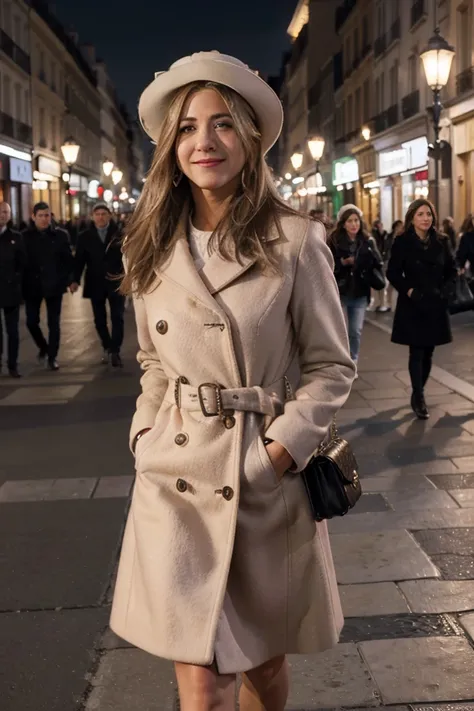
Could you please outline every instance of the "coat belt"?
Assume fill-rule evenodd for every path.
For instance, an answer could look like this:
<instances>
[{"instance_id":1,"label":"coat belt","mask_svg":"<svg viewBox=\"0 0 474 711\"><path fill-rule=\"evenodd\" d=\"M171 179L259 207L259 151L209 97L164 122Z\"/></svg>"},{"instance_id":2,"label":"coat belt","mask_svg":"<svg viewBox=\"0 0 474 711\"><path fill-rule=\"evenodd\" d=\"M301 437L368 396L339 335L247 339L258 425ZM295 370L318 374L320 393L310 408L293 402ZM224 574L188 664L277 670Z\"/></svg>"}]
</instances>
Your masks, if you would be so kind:
<instances>
[{"instance_id":1,"label":"coat belt","mask_svg":"<svg viewBox=\"0 0 474 711\"><path fill-rule=\"evenodd\" d=\"M170 382L164 398L167 402L175 403L177 407L191 411L201 411L207 417L224 417L234 411L243 411L259 413L273 418L283 413L285 400L291 398L291 388L286 377L282 377L267 387L255 386L227 389L215 383L204 383L196 387L189 385L184 377L180 377Z\"/></svg>"}]
</instances>

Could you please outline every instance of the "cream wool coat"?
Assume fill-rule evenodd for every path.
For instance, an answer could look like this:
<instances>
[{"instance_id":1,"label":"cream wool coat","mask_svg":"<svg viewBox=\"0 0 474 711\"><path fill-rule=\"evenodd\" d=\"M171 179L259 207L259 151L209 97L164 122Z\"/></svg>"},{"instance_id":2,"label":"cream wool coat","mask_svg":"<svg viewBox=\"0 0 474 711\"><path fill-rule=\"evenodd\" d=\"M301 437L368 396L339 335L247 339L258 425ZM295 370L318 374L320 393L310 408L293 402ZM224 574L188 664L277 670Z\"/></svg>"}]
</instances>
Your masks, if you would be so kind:
<instances>
[{"instance_id":1,"label":"cream wool coat","mask_svg":"<svg viewBox=\"0 0 474 711\"><path fill-rule=\"evenodd\" d=\"M138 359L144 371L130 438L146 427L153 428L137 442L135 486L124 538L111 617L111 628L124 639L153 654L176 661L209 666L214 660L222 674L246 671L280 654L319 652L337 643L343 621L326 524L313 522L299 473L326 435L332 418L348 397L354 374L337 287L333 275L333 260L321 225L298 217L282 218L282 237L277 230L266 238L278 261L281 273L262 274L250 259L229 263L214 253L198 275L188 248L183 221L178 242L169 260L158 275L153 290L135 303L139 345ZM235 411L235 425L227 430L221 420L175 405L173 380L184 375L192 386L212 381L228 388L271 385L286 375L291 382L294 399L285 402L283 413L275 417ZM262 441L263 434L285 446L295 462L295 469L278 481Z\"/></svg>"}]
</instances>

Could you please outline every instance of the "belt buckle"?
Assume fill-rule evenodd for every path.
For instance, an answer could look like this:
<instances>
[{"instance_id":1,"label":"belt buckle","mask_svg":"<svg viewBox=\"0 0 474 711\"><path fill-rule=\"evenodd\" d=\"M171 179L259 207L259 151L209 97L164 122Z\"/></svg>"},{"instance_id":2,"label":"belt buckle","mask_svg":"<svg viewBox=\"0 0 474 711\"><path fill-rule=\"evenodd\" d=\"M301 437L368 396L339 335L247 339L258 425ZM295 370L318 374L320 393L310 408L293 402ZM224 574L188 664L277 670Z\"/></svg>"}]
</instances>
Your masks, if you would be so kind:
<instances>
[{"instance_id":1,"label":"belt buckle","mask_svg":"<svg viewBox=\"0 0 474 711\"><path fill-rule=\"evenodd\" d=\"M198 398L199 402L202 412L205 417L214 417L216 416L223 417L224 414L222 406L221 386L215 383L202 383L197 387L198 393ZM215 393L216 403L217 408L216 412L208 412L204 398L202 390L204 388L209 388L213 389Z\"/></svg>"}]
</instances>

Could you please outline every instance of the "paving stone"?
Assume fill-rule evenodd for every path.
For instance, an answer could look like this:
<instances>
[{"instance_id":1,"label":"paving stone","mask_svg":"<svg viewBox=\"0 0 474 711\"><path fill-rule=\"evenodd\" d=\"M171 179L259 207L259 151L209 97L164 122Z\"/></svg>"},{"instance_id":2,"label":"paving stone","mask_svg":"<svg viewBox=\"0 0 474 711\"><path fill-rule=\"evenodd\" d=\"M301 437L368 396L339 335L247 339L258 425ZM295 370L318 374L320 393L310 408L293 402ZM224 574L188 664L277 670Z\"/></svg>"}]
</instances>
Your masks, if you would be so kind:
<instances>
[{"instance_id":1,"label":"paving stone","mask_svg":"<svg viewBox=\"0 0 474 711\"><path fill-rule=\"evenodd\" d=\"M22 406L45 405L59 405L68 403L73 398L81 391L83 385L51 385L48 387L37 387L19 388L6 397L0 400L0 405L5 406Z\"/></svg>"},{"instance_id":2,"label":"paving stone","mask_svg":"<svg viewBox=\"0 0 474 711\"><path fill-rule=\"evenodd\" d=\"M85 706L85 711L129 711L134 708L143 711L173 711L175 696L175 679L172 663L137 649L116 649L106 652L101 659L98 669L92 681L93 689Z\"/></svg>"},{"instance_id":3,"label":"paving stone","mask_svg":"<svg viewBox=\"0 0 474 711\"><path fill-rule=\"evenodd\" d=\"M390 510L389 506L382 495L376 493L372 494L368 494L364 493L357 503L355 508L349 514L352 515L356 512L360 514L367 513L380 512Z\"/></svg>"},{"instance_id":4,"label":"paving stone","mask_svg":"<svg viewBox=\"0 0 474 711\"><path fill-rule=\"evenodd\" d=\"M405 596L411 609L415 613L429 614L434 613L468 611L474 609L474 581L417 580L409 580L398 584L400 589Z\"/></svg>"},{"instance_id":5,"label":"paving stone","mask_svg":"<svg viewBox=\"0 0 474 711\"><path fill-rule=\"evenodd\" d=\"M375 411L379 413L385 413L395 411L411 412L409 398L406 396L402 398L390 399L372 399L367 396L366 400Z\"/></svg>"},{"instance_id":6,"label":"paving stone","mask_svg":"<svg viewBox=\"0 0 474 711\"><path fill-rule=\"evenodd\" d=\"M410 638L414 637L445 636L463 635L462 629L453 618L448 615L437 614L406 614L398 615L354 618L346 619L341 638L341 642L352 642L357 643L369 640Z\"/></svg>"},{"instance_id":7,"label":"paving stone","mask_svg":"<svg viewBox=\"0 0 474 711\"><path fill-rule=\"evenodd\" d=\"M465 639L457 637L432 637L422 638L372 641L364 642L359 646L381 693L383 702L389 704L425 702L430 703L441 701L454 701L474 698L474 650Z\"/></svg>"},{"instance_id":8,"label":"paving stone","mask_svg":"<svg viewBox=\"0 0 474 711\"><path fill-rule=\"evenodd\" d=\"M420 491L431 490L436 487L427 477L421 476L390 475L386 476L362 477L361 482L363 491L368 493L373 492L404 491Z\"/></svg>"},{"instance_id":9,"label":"paving stone","mask_svg":"<svg viewBox=\"0 0 474 711\"><path fill-rule=\"evenodd\" d=\"M370 675L366 666L354 644L341 644L334 648L319 655L290 655L288 659L290 664L292 681L287 707L289 711L305 711L316 709L335 709L345 705L350 701L351 705L372 707L380 704L377 689Z\"/></svg>"},{"instance_id":10,"label":"paving stone","mask_svg":"<svg viewBox=\"0 0 474 711\"><path fill-rule=\"evenodd\" d=\"M453 461L454 465L457 467L458 471L469 473L474 473L474 456L468 456L466 457L454 458Z\"/></svg>"},{"instance_id":11,"label":"paving stone","mask_svg":"<svg viewBox=\"0 0 474 711\"><path fill-rule=\"evenodd\" d=\"M432 562L437 566L441 573L442 577L446 580L474 580L474 556L447 554L442 555L432 555L431 558Z\"/></svg>"},{"instance_id":12,"label":"paving stone","mask_svg":"<svg viewBox=\"0 0 474 711\"><path fill-rule=\"evenodd\" d=\"M134 476L114 476L110 477L101 477L93 496L94 499L101 498L119 498L128 497L134 480Z\"/></svg>"},{"instance_id":13,"label":"paving stone","mask_svg":"<svg viewBox=\"0 0 474 711\"><path fill-rule=\"evenodd\" d=\"M362 396L369 400L379 400L402 399L406 400L407 395L406 388L402 387L389 387L387 388L383 388L371 390L367 390L362 392Z\"/></svg>"},{"instance_id":14,"label":"paving stone","mask_svg":"<svg viewBox=\"0 0 474 711\"><path fill-rule=\"evenodd\" d=\"M461 509L439 509L432 511L426 510L406 513L397 511L388 511L384 513L374 513L369 516L355 512L350 516L341 517L328 522L330 532L335 534L350 533L364 533L405 529L411 531L444 529L457 527L470 528L474 527L474 509Z\"/></svg>"},{"instance_id":15,"label":"paving stone","mask_svg":"<svg viewBox=\"0 0 474 711\"><path fill-rule=\"evenodd\" d=\"M449 493L456 502L463 508L474 508L474 488L470 489L454 489L449 491Z\"/></svg>"},{"instance_id":16,"label":"paving stone","mask_svg":"<svg viewBox=\"0 0 474 711\"><path fill-rule=\"evenodd\" d=\"M132 648L135 646L124 640L117 635L108 627L102 637L97 646L98 649L106 649L108 650L126 648Z\"/></svg>"},{"instance_id":17,"label":"paving stone","mask_svg":"<svg viewBox=\"0 0 474 711\"><path fill-rule=\"evenodd\" d=\"M331 540L336 567L338 582L342 584L378 582L403 580L427 577L439 577L439 572L415 541L406 531L386 531L377 533L363 534L340 534L332 536Z\"/></svg>"},{"instance_id":18,"label":"paving stone","mask_svg":"<svg viewBox=\"0 0 474 711\"><path fill-rule=\"evenodd\" d=\"M428 555L439 554L457 554L469 556L474 556L474 528L451 528L432 531L418 531L413 534L416 539Z\"/></svg>"},{"instance_id":19,"label":"paving stone","mask_svg":"<svg viewBox=\"0 0 474 711\"><path fill-rule=\"evenodd\" d=\"M444 491L433 489L433 490L417 492L409 491L395 491L387 492L383 495L392 508L396 511L403 511L407 512L411 511L441 509L454 508L458 508L456 502Z\"/></svg>"},{"instance_id":20,"label":"paving stone","mask_svg":"<svg viewBox=\"0 0 474 711\"><path fill-rule=\"evenodd\" d=\"M372 408L366 407L365 408L343 409L338 413L338 423L340 424L353 423L373 417L376 411Z\"/></svg>"},{"instance_id":21,"label":"paving stone","mask_svg":"<svg viewBox=\"0 0 474 711\"><path fill-rule=\"evenodd\" d=\"M36 501L41 501L52 487L54 483L55 479L43 479L39 480L7 481L0 487L0 503L6 503Z\"/></svg>"},{"instance_id":22,"label":"paving stone","mask_svg":"<svg viewBox=\"0 0 474 711\"><path fill-rule=\"evenodd\" d=\"M344 585L338 586L345 618L385 615L408 612L409 610L407 603L400 591L394 583L390 582L376 583Z\"/></svg>"},{"instance_id":23,"label":"paving stone","mask_svg":"<svg viewBox=\"0 0 474 711\"><path fill-rule=\"evenodd\" d=\"M460 623L471 639L474 643L474 613L471 612L467 614L461 615L459 618ZM474 703L473 706L474 709Z\"/></svg>"},{"instance_id":24,"label":"paving stone","mask_svg":"<svg viewBox=\"0 0 474 711\"><path fill-rule=\"evenodd\" d=\"M474 703L465 702L463 703L451 703L431 705L410 704L410 711L474 711ZM396 707L390 705L390 711Z\"/></svg>"},{"instance_id":25,"label":"paving stone","mask_svg":"<svg viewBox=\"0 0 474 711\"><path fill-rule=\"evenodd\" d=\"M447 459L439 459L417 463L410 461L405 464L394 466L387 466L388 462L385 460L385 466L381 466L373 473L380 476L397 475L415 475L430 476L433 474L441 474L445 475L452 474L459 474L459 470L451 460ZM367 462L367 470L371 472L370 462ZM364 474L366 470L361 470Z\"/></svg>"},{"instance_id":26,"label":"paving stone","mask_svg":"<svg viewBox=\"0 0 474 711\"><path fill-rule=\"evenodd\" d=\"M463 431L459 432L454 430L451 437L449 437L449 430L440 435L434 431L432 435L439 436L439 442L433 442L436 455L441 457L456 458L470 456L474 450L474 439L472 435ZM446 435L447 438L444 442L443 440Z\"/></svg>"},{"instance_id":27,"label":"paving stone","mask_svg":"<svg viewBox=\"0 0 474 711\"><path fill-rule=\"evenodd\" d=\"M474 474L462 474L440 475L430 474L428 477L437 488L446 490L461 489L474 489Z\"/></svg>"},{"instance_id":28,"label":"paving stone","mask_svg":"<svg viewBox=\"0 0 474 711\"><path fill-rule=\"evenodd\" d=\"M50 489L44 495L43 500L47 501L75 499L89 499L97 483L97 478L72 478L70 479L59 479L55 481Z\"/></svg>"},{"instance_id":29,"label":"paving stone","mask_svg":"<svg viewBox=\"0 0 474 711\"><path fill-rule=\"evenodd\" d=\"M0 614L0 706L3 711L71 711L82 708L81 700L88 686L87 674L94 661L94 644L107 623L109 610L93 608L71 610Z\"/></svg>"}]
</instances>

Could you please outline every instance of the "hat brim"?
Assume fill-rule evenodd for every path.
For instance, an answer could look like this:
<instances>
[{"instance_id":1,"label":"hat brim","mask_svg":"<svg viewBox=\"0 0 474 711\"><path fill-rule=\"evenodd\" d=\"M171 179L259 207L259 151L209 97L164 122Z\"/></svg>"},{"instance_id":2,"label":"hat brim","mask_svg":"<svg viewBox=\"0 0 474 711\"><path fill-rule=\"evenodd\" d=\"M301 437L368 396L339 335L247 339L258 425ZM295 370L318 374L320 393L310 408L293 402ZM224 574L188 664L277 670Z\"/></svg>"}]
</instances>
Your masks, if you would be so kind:
<instances>
[{"instance_id":1,"label":"hat brim","mask_svg":"<svg viewBox=\"0 0 474 711\"><path fill-rule=\"evenodd\" d=\"M208 81L224 85L234 90L246 100L255 112L262 138L262 150L265 155L278 139L283 125L283 111L280 99L270 86L261 78L250 70L219 59L201 59L184 64L157 75L153 82L146 88L140 97L138 111L141 124L148 135L156 141L167 112L171 96L175 90L195 81Z\"/></svg>"}]
</instances>

